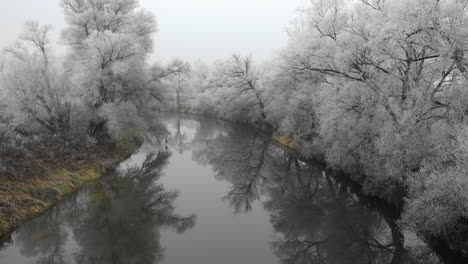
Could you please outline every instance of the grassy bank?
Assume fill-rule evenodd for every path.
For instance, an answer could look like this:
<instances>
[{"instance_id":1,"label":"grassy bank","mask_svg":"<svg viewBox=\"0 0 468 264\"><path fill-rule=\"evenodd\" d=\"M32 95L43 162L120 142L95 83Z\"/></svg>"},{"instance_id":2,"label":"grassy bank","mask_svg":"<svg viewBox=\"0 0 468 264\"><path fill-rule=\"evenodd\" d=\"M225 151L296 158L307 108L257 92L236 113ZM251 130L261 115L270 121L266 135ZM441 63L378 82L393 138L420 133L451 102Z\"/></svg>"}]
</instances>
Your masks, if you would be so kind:
<instances>
[{"instance_id":1,"label":"grassy bank","mask_svg":"<svg viewBox=\"0 0 468 264\"><path fill-rule=\"evenodd\" d=\"M0 241L8 239L11 233L24 222L40 215L59 201L63 200L82 187L95 181L104 175L108 169L115 166L127 158L136 151L141 143L139 140L131 140L128 142L120 144L112 151L108 150L97 151L90 153L89 158L73 162L59 158L45 162L38 162L41 166L42 175L35 177L2 178L0 185Z\"/></svg>"}]
</instances>

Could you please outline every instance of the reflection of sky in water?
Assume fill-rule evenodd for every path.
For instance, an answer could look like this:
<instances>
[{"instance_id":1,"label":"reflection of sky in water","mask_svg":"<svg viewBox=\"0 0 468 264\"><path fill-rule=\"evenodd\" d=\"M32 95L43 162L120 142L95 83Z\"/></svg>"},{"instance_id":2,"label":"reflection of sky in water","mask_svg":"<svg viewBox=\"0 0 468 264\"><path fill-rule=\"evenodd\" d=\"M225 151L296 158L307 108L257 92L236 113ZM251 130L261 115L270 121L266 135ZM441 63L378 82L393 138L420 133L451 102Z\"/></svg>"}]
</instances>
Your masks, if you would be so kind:
<instances>
[{"instance_id":1,"label":"reflection of sky in water","mask_svg":"<svg viewBox=\"0 0 468 264\"><path fill-rule=\"evenodd\" d=\"M128 254L140 255L138 263L282 263L309 263L318 257L326 256L327 263L366 263L370 258L375 263L389 263L397 251L392 245L393 239L389 223L381 216L385 214L383 209L369 210L368 206L359 202L359 195L349 194L346 187L322 176L320 166L299 161L293 154L278 147L266 137L256 134L250 129L209 119L192 120L169 117L164 120L170 133L167 137L167 145L172 154L167 163L163 163L158 167L155 179L147 181L143 179L127 182L123 176L118 179L105 178L100 185L84 189L44 215L24 225L13 237L14 243L9 244L0 254L0 263L16 264L33 263L59 248L61 259L55 257L45 263L133 263ZM121 173L129 168L141 165L147 154L165 148L166 140L158 145L146 143L136 154L118 167ZM174 229L176 220L193 214L197 215L195 225L178 234ZM157 198L163 195L173 196L156 208L158 216L141 210L153 197ZM413 235L405 243L413 248L418 248L422 245ZM422 247L423 256L415 259L421 263L430 263L427 257L431 252ZM82 257L88 255L99 256L102 252L107 259L94 262ZM315 242L320 242L317 248Z\"/></svg>"}]
</instances>

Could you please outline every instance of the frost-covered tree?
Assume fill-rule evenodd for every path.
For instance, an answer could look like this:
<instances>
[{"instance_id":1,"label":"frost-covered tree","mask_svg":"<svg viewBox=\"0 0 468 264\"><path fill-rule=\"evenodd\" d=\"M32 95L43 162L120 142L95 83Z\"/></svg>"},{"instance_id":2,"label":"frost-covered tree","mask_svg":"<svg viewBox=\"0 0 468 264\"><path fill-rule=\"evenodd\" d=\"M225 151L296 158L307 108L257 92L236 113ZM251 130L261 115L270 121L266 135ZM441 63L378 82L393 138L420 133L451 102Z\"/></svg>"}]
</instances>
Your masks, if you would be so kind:
<instances>
[{"instance_id":1,"label":"frost-covered tree","mask_svg":"<svg viewBox=\"0 0 468 264\"><path fill-rule=\"evenodd\" d=\"M139 8L137 0L63 0L62 5L68 25L63 34L63 39L72 48L67 60L69 70L73 73L72 81L74 88L75 95L84 98L87 106L95 116L90 128L92 134L101 133L106 124L106 120L119 120L117 131L123 129L129 130L128 122L136 121L136 127L144 126L144 122L139 119L139 115L128 117L125 122L112 116L119 111L109 111L109 110L131 105L133 109L130 113L138 113L147 103L147 99L152 94L151 77L146 60L147 56L152 50L152 34L156 29L156 24L153 15Z\"/></svg>"},{"instance_id":2,"label":"frost-covered tree","mask_svg":"<svg viewBox=\"0 0 468 264\"><path fill-rule=\"evenodd\" d=\"M135 39L142 48L149 52L152 48L152 41L150 36L155 30L155 23L154 16L150 13L139 8L139 0L62 0L62 5L68 26L63 33L63 37L66 42L73 47L79 49L86 46L85 42L94 32L106 32L119 33L131 36L138 39Z\"/></svg>"},{"instance_id":3,"label":"frost-covered tree","mask_svg":"<svg viewBox=\"0 0 468 264\"><path fill-rule=\"evenodd\" d=\"M191 71L191 67L190 64L179 59L174 59L168 67L170 74L167 79L169 82L170 89L175 91L175 95L176 103L178 111L182 110L181 109L181 93L185 90L187 90L189 75Z\"/></svg>"},{"instance_id":4,"label":"frost-covered tree","mask_svg":"<svg viewBox=\"0 0 468 264\"><path fill-rule=\"evenodd\" d=\"M193 81L193 85L198 93L200 93L204 92L207 87L208 83L208 80L210 76L210 69L209 65L200 60L199 60L194 63L192 71L193 76L194 80Z\"/></svg>"},{"instance_id":5,"label":"frost-covered tree","mask_svg":"<svg viewBox=\"0 0 468 264\"><path fill-rule=\"evenodd\" d=\"M453 104L449 99L453 94L463 93L460 85L465 71L460 38L467 34L463 26L466 19L464 13L456 10L464 10L466 3L462 1L429 2L425 1L357 1L353 2L335 1L312 1L312 7L305 10L299 26L290 32L292 39L284 58L284 67L297 74L312 73L317 75L321 87L314 92L317 98L316 113L319 119L317 128L327 143L327 156L330 163L350 171L361 166L365 174L377 176L376 180L382 183L391 181L404 182L404 172L418 168L422 160L433 151L432 144L427 138L438 130L446 130L462 103Z\"/></svg>"},{"instance_id":6,"label":"frost-covered tree","mask_svg":"<svg viewBox=\"0 0 468 264\"><path fill-rule=\"evenodd\" d=\"M267 118L264 100L262 97L263 89L261 81L261 72L254 64L251 57L244 57L234 54L231 58L217 62L209 81L209 88L205 92L205 96L216 98L217 111L222 115L241 120L247 122L251 121L256 122L260 120L264 122Z\"/></svg>"},{"instance_id":7,"label":"frost-covered tree","mask_svg":"<svg viewBox=\"0 0 468 264\"><path fill-rule=\"evenodd\" d=\"M49 34L51 28L47 25L41 25L36 22L26 22L23 32L15 43L4 50L7 62L3 68L2 79L2 86L6 93L6 98L7 111L14 115L17 128L22 125L25 126L32 123L39 125L52 133L66 132L69 128L70 124L70 99L67 94L69 86L63 78L59 68L55 61L50 47Z\"/></svg>"},{"instance_id":8,"label":"frost-covered tree","mask_svg":"<svg viewBox=\"0 0 468 264\"><path fill-rule=\"evenodd\" d=\"M265 108L268 115L268 120L274 127L277 134L290 136L294 139L297 146L301 146L301 151L307 155L314 155L318 154L320 148L313 146L317 141L318 116L316 110L320 102L317 94L321 86L320 82L322 80L318 74L307 72L296 72L287 66L287 62L284 58L288 51L287 50L277 59L275 63L268 66L266 71L267 73L265 80L266 85L265 98Z\"/></svg>"}]
</instances>

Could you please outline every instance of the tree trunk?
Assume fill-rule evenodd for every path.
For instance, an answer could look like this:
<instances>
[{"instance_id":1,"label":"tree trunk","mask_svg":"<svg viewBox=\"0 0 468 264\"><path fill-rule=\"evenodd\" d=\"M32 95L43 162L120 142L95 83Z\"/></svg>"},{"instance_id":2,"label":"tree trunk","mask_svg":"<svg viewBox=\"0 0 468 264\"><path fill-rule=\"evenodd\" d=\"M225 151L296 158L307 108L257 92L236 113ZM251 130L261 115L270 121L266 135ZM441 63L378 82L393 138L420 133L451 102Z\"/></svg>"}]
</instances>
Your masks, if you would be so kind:
<instances>
[{"instance_id":1,"label":"tree trunk","mask_svg":"<svg viewBox=\"0 0 468 264\"><path fill-rule=\"evenodd\" d=\"M181 110L180 99L180 92L178 89L176 93L177 93L177 104L178 112L182 111Z\"/></svg>"}]
</instances>

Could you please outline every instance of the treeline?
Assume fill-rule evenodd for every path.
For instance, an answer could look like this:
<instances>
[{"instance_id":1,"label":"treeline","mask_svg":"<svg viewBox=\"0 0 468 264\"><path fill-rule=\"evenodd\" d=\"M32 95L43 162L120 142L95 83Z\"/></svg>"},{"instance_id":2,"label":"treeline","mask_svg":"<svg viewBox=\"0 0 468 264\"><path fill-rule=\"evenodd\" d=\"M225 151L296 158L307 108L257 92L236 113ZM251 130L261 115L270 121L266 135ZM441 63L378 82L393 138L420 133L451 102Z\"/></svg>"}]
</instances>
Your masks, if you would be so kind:
<instances>
[{"instance_id":1,"label":"treeline","mask_svg":"<svg viewBox=\"0 0 468 264\"><path fill-rule=\"evenodd\" d=\"M83 155L88 152L92 154L106 147L114 148L130 137L142 137L163 129L152 115L152 108L163 101L162 82L166 79L174 79L181 70L173 66L167 67L149 65L148 58L153 48L153 34L157 29L155 18L152 14L139 7L138 0L62 0L61 3L67 24L61 35L60 44L65 52L65 56L58 56L50 37L51 27L30 21L26 23L23 32L15 43L3 50L0 56L0 175L11 177L42 173L34 170L41 168L41 164L33 164L37 160L51 162L58 158L71 161L83 159Z\"/></svg>"},{"instance_id":2,"label":"treeline","mask_svg":"<svg viewBox=\"0 0 468 264\"><path fill-rule=\"evenodd\" d=\"M198 82L191 81L193 95L184 103L187 110L215 115L268 128L280 135L293 136L295 144L305 156L323 157L331 168L347 173L363 185L367 194L379 196L391 201L396 193L405 196L401 225L427 237L439 237L455 243L463 242L463 237L456 236L468 222L468 98L467 79L468 59L466 55L468 48L468 0L429 1L382 0L338 1L313 0L308 8L303 9L288 31L290 38L289 44L274 61L265 65L256 65L250 57L236 56L217 62Z\"/></svg>"}]
</instances>

